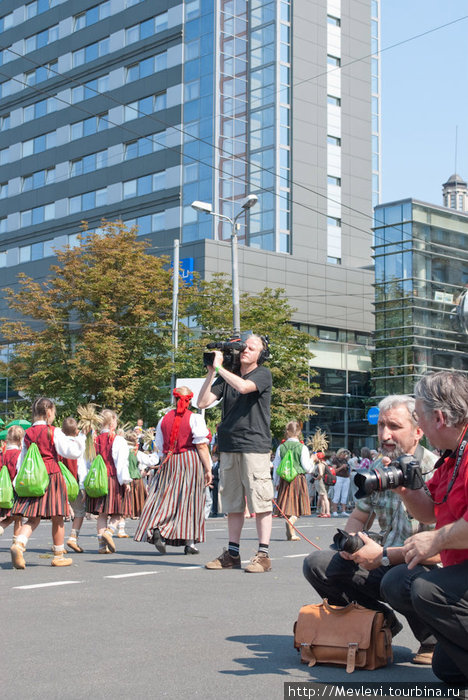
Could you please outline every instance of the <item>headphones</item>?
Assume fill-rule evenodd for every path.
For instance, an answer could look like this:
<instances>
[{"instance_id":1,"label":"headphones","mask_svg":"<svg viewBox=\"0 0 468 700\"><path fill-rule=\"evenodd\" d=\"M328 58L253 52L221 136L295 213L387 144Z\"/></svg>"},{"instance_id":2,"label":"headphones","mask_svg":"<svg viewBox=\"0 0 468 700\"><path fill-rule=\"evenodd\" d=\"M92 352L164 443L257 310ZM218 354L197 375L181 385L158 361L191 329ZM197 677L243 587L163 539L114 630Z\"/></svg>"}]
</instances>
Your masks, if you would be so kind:
<instances>
[{"instance_id":1,"label":"headphones","mask_svg":"<svg viewBox=\"0 0 468 700\"><path fill-rule=\"evenodd\" d=\"M269 340L268 336L259 336L262 342L263 347L259 355L257 362L258 365L262 364L267 360L271 359L271 355L269 345Z\"/></svg>"}]
</instances>

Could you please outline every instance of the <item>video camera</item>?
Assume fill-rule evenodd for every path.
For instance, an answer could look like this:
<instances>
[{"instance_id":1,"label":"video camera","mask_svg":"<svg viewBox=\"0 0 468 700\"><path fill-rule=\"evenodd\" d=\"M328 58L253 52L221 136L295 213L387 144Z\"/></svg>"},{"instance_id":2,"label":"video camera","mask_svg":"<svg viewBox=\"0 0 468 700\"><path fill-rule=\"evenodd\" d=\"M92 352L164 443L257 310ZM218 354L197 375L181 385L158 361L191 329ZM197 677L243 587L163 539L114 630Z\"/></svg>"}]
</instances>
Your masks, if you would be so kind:
<instances>
[{"instance_id":1,"label":"video camera","mask_svg":"<svg viewBox=\"0 0 468 700\"><path fill-rule=\"evenodd\" d=\"M412 490L417 490L423 487L424 481L419 463L412 455L406 454L401 456L396 460L391 462L388 466L379 466L369 470L363 469L357 470L354 476L354 484L359 488L355 494L355 498L362 498L375 492L380 492L388 489L392 489L402 486Z\"/></svg>"},{"instance_id":2,"label":"video camera","mask_svg":"<svg viewBox=\"0 0 468 700\"><path fill-rule=\"evenodd\" d=\"M222 364L225 369L236 374L240 374L240 356L247 344L238 338L232 338L226 341L217 341L208 343L206 347L210 349L220 350L223 355L223 362ZM205 367L212 366L214 361L215 353L213 352L203 352L203 362Z\"/></svg>"}]
</instances>

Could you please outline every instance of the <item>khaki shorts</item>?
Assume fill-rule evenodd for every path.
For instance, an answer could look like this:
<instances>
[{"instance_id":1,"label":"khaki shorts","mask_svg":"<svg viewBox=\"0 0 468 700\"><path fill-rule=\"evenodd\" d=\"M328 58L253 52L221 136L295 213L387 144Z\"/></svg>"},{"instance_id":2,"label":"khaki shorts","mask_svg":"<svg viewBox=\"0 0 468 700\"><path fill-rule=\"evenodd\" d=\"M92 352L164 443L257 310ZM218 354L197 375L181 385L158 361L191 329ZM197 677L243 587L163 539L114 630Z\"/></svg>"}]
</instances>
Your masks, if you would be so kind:
<instances>
[{"instance_id":1,"label":"khaki shorts","mask_svg":"<svg viewBox=\"0 0 468 700\"><path fill-rule=\"evenodd\" d=\"M271 478L270 454L246 453L229 453L221 452L220 457L220 493L222 505L222 510L226 513L244 512L246 501L250 513L262 513L272 511L273 485Z\"/></svg>"},{"instance_id":2,"label":"khaki shorts","mask_svg":"<svg viewBox=\"0 0 468 700\"><path fill-rule=\"evenodd\" d=\"M86 514L86 497L84 491L80 490L80 491L75 501L70 502L70 506L72 507L73 511L74 517L84 517Z\"/></svg>"}]
</instances>

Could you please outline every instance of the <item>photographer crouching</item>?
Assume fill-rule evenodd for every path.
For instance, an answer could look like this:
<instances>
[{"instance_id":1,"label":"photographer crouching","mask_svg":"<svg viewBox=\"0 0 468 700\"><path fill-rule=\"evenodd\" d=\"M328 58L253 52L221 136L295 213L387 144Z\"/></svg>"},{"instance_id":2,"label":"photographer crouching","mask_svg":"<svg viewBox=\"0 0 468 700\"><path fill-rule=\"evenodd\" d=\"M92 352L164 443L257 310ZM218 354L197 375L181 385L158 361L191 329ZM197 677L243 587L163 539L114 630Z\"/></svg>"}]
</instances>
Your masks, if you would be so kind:
<instances>
[{"instance_id":1,"label":"photographer crouching","mask_svg":"<svg viewBox=\"0 0 468 700\"><path fill-rule=\"evenodd\" d=\"M252 335L246 339L244 349L239 353L240 365L237 373L223 366L223 353L215 349L207 365L208 373L197 400L199 408L207 408L218 399L223 399L221 423L218 428L218 444L220 456L220 487L223 509L228 515L228 527L229 541L228 548L216 559L206 564L207 570L241 569L241 560L239 550L246 500L249 511L256 514L256 523L259 542L258 551L244 570L249 573L261 573L272 570L269 555L269 546L272 524L272 508L273 488L270 471L271 436L270 431L270 411L272 380L271 371L262 366L262 362L269 357L268 343L263 337Z\"/></svg>"},{"instance_id":2,"label":"photographer crouching","mask_svg":"<svg viewBox=\"0 0 468 700\"><path fill-rule=\"evenodd\" d=\"M335 549L314 552L305 559L303 569L305 577L322 598L327 598L330 604L343 606L355 601L366 608L383 612L393 637L403 628L394 612L384 601L380 587L395 566L405 561L403 546L406 539L419 530L425 528L408 513L400 497L393 489L415 473L415 480L420 486L419 473L424 480L432 476L436 456L418 444L423 434L414 417L415 400L407 395L391 395L382 400L379 405L378 432L379 446L382 457L374 462L374 469L362 470L356 478L359 490L355 497L355 507L346 522L345 531L338 531L334 538ZM412 663L430 664L436 640L431 629L407 604L403 612L420 646ZM398 589L399 599L409 599L410 580L420 572L429 570L421 565L417 571L407 572ZM380 529L375 540L364 532L370 529L375 517ZM413 459L419 463L419 468L413 473ZM387 467L383 466L383 457L392 461Z\"/></svg>"},{"instance_id":3,"label":"photographer crouching","mask_svg":"<svg viewBox=\"0 0 468 700\"><path fill-rule=\"evenodd\" d=\"M398 490L409 510L424 523L435 523L435 530L415 534L407 539L403 548L406 564L397 567L384 579L382 590L385 597L396 610L400 609L398 592L408 571L414 574L410 590L411 613L417 615L429 628L437 641L432 660L433 673L448 684L468 685L468 420L468 379L466 375L451 371L443 371L424 375L415 387L416 414L419 425L432 445L443 452L433 476L424 488L410 490L402 486ZM439 553L443 566L426 572L421 569L420 562Z\"/></svg>"}]
</instances>

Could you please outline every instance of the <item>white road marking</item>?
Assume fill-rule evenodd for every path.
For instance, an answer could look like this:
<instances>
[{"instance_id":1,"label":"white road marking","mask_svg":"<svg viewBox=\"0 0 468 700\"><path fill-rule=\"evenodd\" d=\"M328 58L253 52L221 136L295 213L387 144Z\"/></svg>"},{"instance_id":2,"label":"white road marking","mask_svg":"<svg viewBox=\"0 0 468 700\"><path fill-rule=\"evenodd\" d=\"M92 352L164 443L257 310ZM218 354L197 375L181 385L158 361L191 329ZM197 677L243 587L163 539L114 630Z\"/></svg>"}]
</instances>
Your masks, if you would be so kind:
<instances>
[{"instance_id":1,"label":"white road marking","mask_svg":"<svg viewBox=\"0 0 468 700\"><path fill-rule=\"evenodd\" d=\"M204 568L204 566L198 565L190 566L190 565L188 566L184 566L178 567L178 569L185 570L193 570L200 569Z\"/></svg>"},{"instance_id":2,"label":"white road marking","mask_svg":"<svg viewBox=\"0 0 468 700\"><path fill-rule=\"evenodd\" d=\"M83 583L85 581L61 581L59 582L53 582L38 584L29 585L13 587L15 589L20 589L22 590L49 587Z\"/></svg>"},{"instance_id":3,"label":"white road marking","mask_svg":"<svg viewBox=\"0 0 468 700\"><path fill-rule=\"evenodd\" d=\"M288 555L284 555L283 559L284 558L295 558L308 556L309 552L308 553L298 554Z\"/></svg>"},{"instance_id":4,"label":"white road marking","mask_svg":"<svg viewBox=\"0 0 468 700\"><path fill-rule=\"evenodd\" d=\"M131 577L150 575L153 575L159 573L156 571L148 571L146 572L139 572L123 574L115 575L110 575L103 577L106 578L117 579Z\"/></svg>"}]
</instances>

